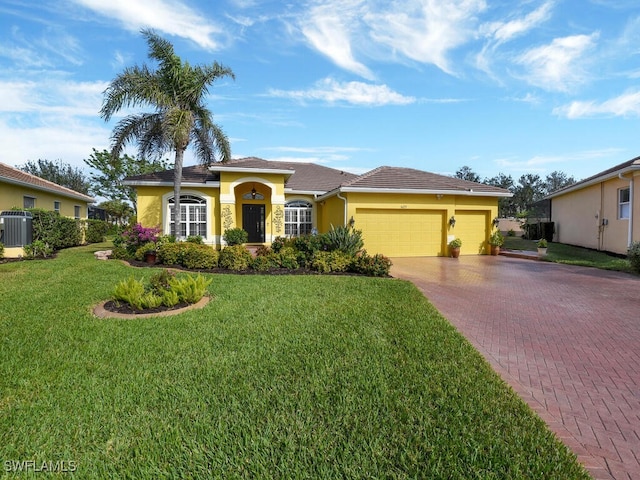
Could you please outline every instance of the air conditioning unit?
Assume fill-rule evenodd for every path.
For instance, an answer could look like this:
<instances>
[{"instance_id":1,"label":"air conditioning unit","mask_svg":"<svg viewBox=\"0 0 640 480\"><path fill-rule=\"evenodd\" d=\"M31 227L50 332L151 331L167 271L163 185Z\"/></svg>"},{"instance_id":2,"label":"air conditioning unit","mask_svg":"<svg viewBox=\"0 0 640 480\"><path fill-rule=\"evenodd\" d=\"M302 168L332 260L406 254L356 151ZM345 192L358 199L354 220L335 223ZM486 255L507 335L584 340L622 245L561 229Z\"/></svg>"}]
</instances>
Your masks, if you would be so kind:
<instances>
[{"instance_id":1,"label":"air conditioning unit","mask_svg":"<svg viewBox=\"0 0 640 480\"><path fill-rule=\"evenodd\" d=\"M3 245L7 247L22 247L31 244L33 240L32 213L25 211L9 210L0 212L0 226L2 241Z\"/></svg>"}]
</instances>

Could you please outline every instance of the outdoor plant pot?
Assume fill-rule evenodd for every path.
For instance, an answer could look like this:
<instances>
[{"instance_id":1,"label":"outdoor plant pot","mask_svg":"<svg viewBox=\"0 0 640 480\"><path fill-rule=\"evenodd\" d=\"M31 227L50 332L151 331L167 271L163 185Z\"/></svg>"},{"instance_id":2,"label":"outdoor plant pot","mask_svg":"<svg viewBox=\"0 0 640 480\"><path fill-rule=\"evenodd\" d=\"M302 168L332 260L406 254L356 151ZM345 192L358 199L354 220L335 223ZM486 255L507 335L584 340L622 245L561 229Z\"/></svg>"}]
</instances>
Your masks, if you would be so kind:
<instances>
[{"instance_id":1,"label":"outdoor plant pot","mask_svg":"<svg viewBox=\"0 0 640 480\"><path fill-rule=\"evenodd\" d=\"M157 258L156 252L147 252L145 255L145 259L146 263L153 264L157 263L156 262L156 258Z\"/></svg>"},{"instance_id":2,"label":"outdoor plant pot","mask_svg":"<svg viewBox=\"0 0 640 480\"><path fill-rule=\"evenodd\" d=\"M499 255L500 250L500 246L495 245L491 245L491 247L490 252L492 256L496 256Z\"/></svg>"},{"instance_id":3,"label":"outdoor plant pot","mask_svg":"<svg viewBox=\"0 0 640 480\"><path fill-rule=\"evenodd\" d=\"M458 258L460 254L460 247L450 247L450 251L451 257L456 258Z\"/></svg>"},{"instance_id":4,"label":"outdoor plant pot","mask_svg":"<svg viewBox=\"0 0 640 480\"><path fill-rule=\"evenodd\" d=\"M545 256L547 253L547 248L538 247L537 250L539 256Z\"/></svg>"}]
</instances>

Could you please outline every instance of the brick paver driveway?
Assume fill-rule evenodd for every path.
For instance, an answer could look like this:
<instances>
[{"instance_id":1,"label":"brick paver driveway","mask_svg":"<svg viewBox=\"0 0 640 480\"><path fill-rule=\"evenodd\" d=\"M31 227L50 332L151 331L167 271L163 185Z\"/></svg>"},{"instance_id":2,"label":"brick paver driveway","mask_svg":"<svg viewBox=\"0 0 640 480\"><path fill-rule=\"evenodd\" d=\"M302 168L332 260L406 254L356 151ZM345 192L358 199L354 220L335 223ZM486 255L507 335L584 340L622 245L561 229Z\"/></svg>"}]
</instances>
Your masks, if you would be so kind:
<instances>
[{"instance_id":1,"label":"brick paver driveway","mask_svg":"<svg viewBox=\"0 0 640 480\"><path fill-rule=\"evenodd\" d=\"M412 281L436 307L480 351L493 367L577 455L596 479L640 479L640 279L627 274L505 257L467 256L458 258L394 258L391 272L393 276Z\"/></svg>"}]
</instances>

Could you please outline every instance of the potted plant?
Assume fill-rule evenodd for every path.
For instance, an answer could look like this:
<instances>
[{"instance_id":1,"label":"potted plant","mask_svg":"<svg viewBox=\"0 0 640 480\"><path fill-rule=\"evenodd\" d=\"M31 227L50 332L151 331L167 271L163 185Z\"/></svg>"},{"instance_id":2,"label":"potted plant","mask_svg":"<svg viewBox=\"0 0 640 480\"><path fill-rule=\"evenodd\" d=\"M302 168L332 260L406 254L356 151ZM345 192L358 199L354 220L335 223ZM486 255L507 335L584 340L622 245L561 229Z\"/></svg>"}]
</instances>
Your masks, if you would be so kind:
<instances>
[{"instance_id":1,"label":"potted plant","mask_svg":"<svg viewBox=\"0 0 640 480\"><path fill-rule=\"evenodd\" d=\"M547 254L547 240L543 238L542 238L538 240L537 245L537 250L539 255L543 256Z\"/></svg>"},{"instance_id":2,"label":"potted plant","mask_svg":"<svg viewBox=\"0 0 640 480\"><path fill-rule=\"evenodd\" d=\"M495 256L499 254L500 248L504 243L504 237L500 230L496 230L496 231L492 233L489 239L489 243L491 247L491 255Z\"/></svg>"},{"instance_id":3,"label":"potted plant","mask_svg":"<svg viewBox=\"0 0 640 480\"><path fill-rule=\"evenodd\" d=\"M458 258L460 253L460 248L462 244L462 242L460 238L454 238L454 239L450 241L448 245L450 252L451 257L456 258Z\"/></svg>"}]
</instances>

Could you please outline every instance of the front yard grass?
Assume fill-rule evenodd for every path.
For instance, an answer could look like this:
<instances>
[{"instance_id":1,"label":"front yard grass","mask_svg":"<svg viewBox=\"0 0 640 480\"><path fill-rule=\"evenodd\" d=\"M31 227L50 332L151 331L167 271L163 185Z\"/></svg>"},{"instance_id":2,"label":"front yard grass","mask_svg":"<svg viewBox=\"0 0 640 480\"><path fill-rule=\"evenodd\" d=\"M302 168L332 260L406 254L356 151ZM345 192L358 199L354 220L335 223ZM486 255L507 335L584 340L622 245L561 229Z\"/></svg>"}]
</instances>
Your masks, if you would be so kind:
<instances>
[{"instance_id":1,"label":"front yard grass","mask_svg":"<svg viewBox=\"0 0 640 480\"><path fill-rule=\"evenodd\" d=\"M629 262L625 259L599 251L549 241L548 246L547 255L544 260L553 262L625 272L632 272ZM512 250L537 251L537 240L528 240L515 236L506 236L503 248Z\"/></svg>"},{"instance_id":2,"label":"front yard grass","mask_svg":"<svg viewBox=\"0 0 640 480\"><path fill-rule=\"evenodd\" d=\"M212 301L205 309L162 318L133 320L103 320L92 317L89 307L109 297L115 283L133 273L137 278L151 276L152 269L133 269L117 261L96 261L92 254L98 246L62 250L54 260L0 264L0 456L6 476L8 462L74 462L77 478L503 478L590 478L574 457L412 284L400 280L342 276L212 275Z\"/></svg>"}]
</instances>

